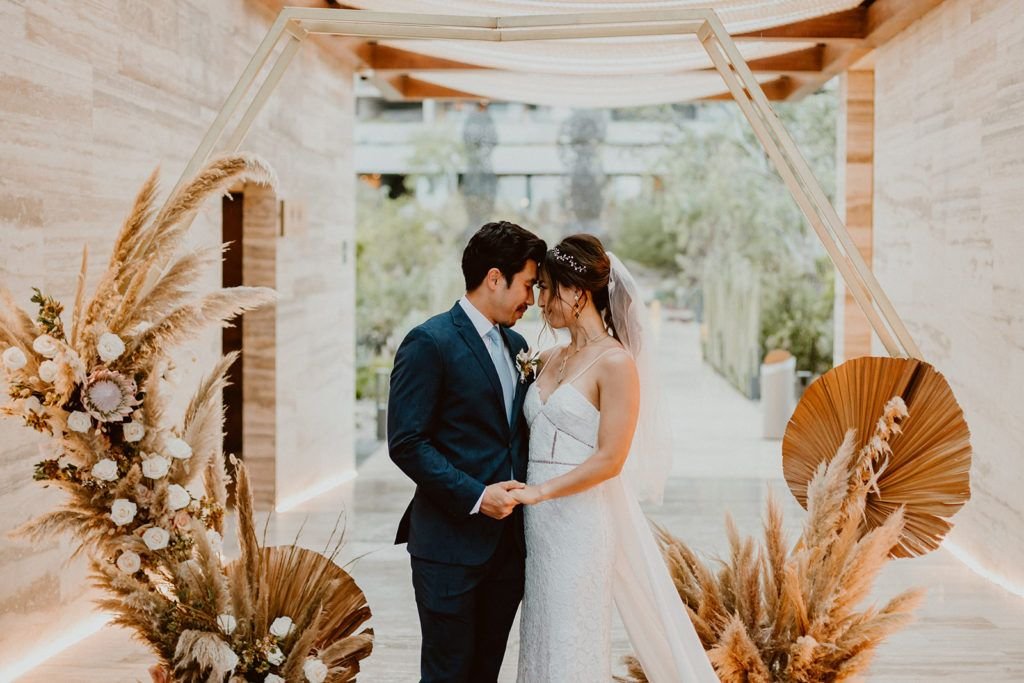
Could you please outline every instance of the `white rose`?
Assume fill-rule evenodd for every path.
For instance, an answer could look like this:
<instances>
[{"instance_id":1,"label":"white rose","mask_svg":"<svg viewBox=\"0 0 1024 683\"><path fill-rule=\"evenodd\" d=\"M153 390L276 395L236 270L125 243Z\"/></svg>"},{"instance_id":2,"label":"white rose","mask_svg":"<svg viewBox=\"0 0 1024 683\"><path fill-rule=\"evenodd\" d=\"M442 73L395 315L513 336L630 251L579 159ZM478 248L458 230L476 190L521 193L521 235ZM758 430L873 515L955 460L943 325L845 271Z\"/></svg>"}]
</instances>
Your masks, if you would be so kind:
<instances>
[{"instance_id":1,"label":"white rose","mask_svg":"<svg viewBox=\"0 0 1024 683\"><path fill-rule=\"evenodd\" d=\"M270 630L271 634L279 638L285 638L293 631L294 625L291 619L286 616L282 616L275 619L271 625Z\"/></svg>"},{"instance_id":2,"label":"white rose","mask_svg":"<svg viewBox=\"0 0 1024 683\"><path fill-rule=\"evenodd\" d=\"M144 476L150 479L159 479L167 475L170 463L166 458L155 454L154 456L144 459L142 463L142 472Z\"/></svg>"},{"instance_id":3,"label":"white rose","mask_svg":"<svg viewBox=\"0 0 1024 683\"><path fill-rule=\"evenodd\" d=\"M276 646L267 653L267 661L272 665L277 666L283 663L285 658L283 653L279 647Z\"/></svg>"},{"instance_id":4,"label":"white rose","mask_svg":"<svg viewBox=\"0 0 1024 683\"><path fill-rule=\"evenodd\" d=\"M120 498L114 500L111 507L111 518L117 526L122 526L131 522L135 518L137 511L137 507L135 503L127 499Z\"/></svg>"},{"instance_id":5,"label":"white rose","mask_svg":"<svg viewBox=\"0 0 1024 683\"><path fill-rule=\"evenodd\" d=\"M328 667L319 659L310 657L306 660L303 667L303 671L305 675L306 680L312 683L323 683L326 679L328 671Z\"/></svg>"},{"instance_id":6,"label":"white rose","mask_svg":"<svg viewBox=\"0 0 1024 683\"><path fill-rule=\"evenodd\" d=\"M162 528L158 527L151 527L144 532L142 538L149 549L155 551L163 549L167 547L170 537L169 532Z\"/></svg>"},{"instance_id":7,"label":"white rose","mask_svg":"<svg viewBox=\"0 0 1024 683\"><path fill-rule=\"evenodd\" d=\"M53 358L59 350L58 342L52 336L43 334L36 338L33 342L33 350L47 358Z\"/></svg>"},{"instance_id":8,"label":"white rose","mask_svg":"<svg viewBox=\"0 0 1024 683\"><path fill-rule=\"evenodd\" d=\"M223 539L220 533L213 529L207 529L206 534L207 539L214 552L219 554L222 553L223 547Z\"/></svg>"},{"instance_id":9,"label":"white rose","mask_svg":"<svg viewBox=\"0 0 1024 683\"><path fill-rule=\"evenodd\" d=\"M237 626L237 622L234 616L229 614L220 614L216 620L217 624L221 631L227 635L231 635L235 630Z\"/></svg>"},{"instance_id":10,"label":"white rose","mask_svg":"<svg viewBox=\"0 0 1024 683\"><path fill-rule=\"evenodd\" d=\"M58 364L51 360L46 360L39 365L38 372L39 379L47 383L52 383L57 377L59 373L59 368Z\"/></svg>"},{"instance_id":11,"label":"white rose","mask_svg":"<svg viewBox=\"0 0 1024 683\"><path fill-rule=\"evenodd\" d=\"M67 417L67 425L72 431L79 432L88 432L91 427L91 419L88 414L80 411L74 411Z\"/></svg>"},{"instance_id":12,"label":"white rose","mask_svg":"<svg viewBox=\"0 0 1024 683\"><path fill-rule=\"evenodd\" d=\"M139 570L141 565L140 557L137 553L130 551L123 551L116 561L116 566L123 572L127 574L133 574Z\"/></svg>"},{"instance_id":13,"label":"white rose","mask_svg":"<svg viewBox=\"0 0 1024 683\"><path fill-rule=\"evenodd\" d=\"M34 413L38 414L43 412L43 407L37 396L30 396L22 400L22 408L25 413Z\"/></svg>"},{"instance_id":14,"label":"white rose","mask_svg":"<svg viewBox=\"0 0 1024 683\"><path fill-rule=\"evenodd\" d=\"M166 439L164 449L166 454L178 459L189 459L193 454L192 449L188 443L177 437L171 437Z\"/></svg>"},{"instance_id":15,"label":"white rose","mask_svg":"<svg viewBox=\"0 0 1024 683\"><path fill-rule=\"evenodd\" d=\"M269 673L264 680L264 683L285 683L285 679L273 673Z\"/></svg>"},{"instance_id":16,"label":"white rose","mask_svg":"<svg viewBox=\"0 0 1024 683\"><path fill-rule=\"evenodd\" d=\"M97 352L103 362L108 363L114 361L124 353L125 349L125 345L121 338L115 334L108 332L101 335L97 343Z\"/></svg>"},{"instance_id":17,"label":"white rose","mask_svg":"<svg viewBox=\"0 0 1024 683\"><path fill-rule=\"evenodd\" d=\"M191 501L191 496L185 488L177 484L170 484L167 489L168 499L168 503L172 510L179 510L188 506Z\"/></svg>"},{"instance_id":18,"label":"white rose","mask_svg":"<svg viewBox=\"0 0 1024 683\"><path fill-rule=\"evenodd\" d=\"M113 459L105 458L96 462L91 470L92 476L103 481L109 482L114 481L118 478L118 469L117 464Z\"/></svg>"},{"instance_id":19,"label":"white rose","mask_svg":"<svg viewBox=\"0 0 1024 683\"><path fill-rule=\"evenodd\" d=\"M4 351L2 357L4 365L8 370L13 371L22 369L27 363L27 358L24 352L18 347L12 346Z\"/></svg>"},{"instance_id":20,"label":"white rose","mask_svg":"<svg viewBox=\"0 0 1024 683\"><path fill-rule=\"evenodd\" d=\"M134 421L126 423L122 426L125 441L133 443L141 440L145 434L145 427L141 423Z\"/></svg>"}]
</instances>

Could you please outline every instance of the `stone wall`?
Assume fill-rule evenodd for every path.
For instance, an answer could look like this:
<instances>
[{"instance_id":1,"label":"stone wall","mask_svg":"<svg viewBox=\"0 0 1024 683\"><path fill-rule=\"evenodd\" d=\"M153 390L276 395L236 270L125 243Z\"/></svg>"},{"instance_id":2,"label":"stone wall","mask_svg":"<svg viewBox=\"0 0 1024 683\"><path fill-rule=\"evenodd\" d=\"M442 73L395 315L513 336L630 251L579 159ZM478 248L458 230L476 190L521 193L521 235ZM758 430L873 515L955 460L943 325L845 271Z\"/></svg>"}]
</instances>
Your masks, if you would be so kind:
<instances>
[{"instance_id":1,"label":"stone wall","mask_svg":"<svg viewBox=\"0 0 1024 683\"><path fill-rule=\"evenodd\" d=\"M876 53L874 270L930 362L948 377L968 419L975 451L972 472L973 498L959 515L950 540L990 570L1024 586L1024 413L1021 409L1024 381L1024 80L1024 16L1019 3L996 0L947 0Z\"/></svg>"}]
</instances>

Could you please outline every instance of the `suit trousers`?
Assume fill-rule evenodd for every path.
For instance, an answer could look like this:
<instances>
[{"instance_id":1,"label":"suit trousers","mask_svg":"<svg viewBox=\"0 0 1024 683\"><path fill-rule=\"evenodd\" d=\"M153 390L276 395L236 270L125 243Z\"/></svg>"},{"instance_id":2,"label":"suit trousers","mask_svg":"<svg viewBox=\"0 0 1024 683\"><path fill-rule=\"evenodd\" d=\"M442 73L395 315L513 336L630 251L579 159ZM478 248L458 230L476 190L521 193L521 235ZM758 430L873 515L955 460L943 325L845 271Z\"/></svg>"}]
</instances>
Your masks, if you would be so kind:
<instances>
[{"instance_id":1,"label":"suit trousers","mask_svg":"<svg viewBox=\"0 0 1024 683\"><path fill-rule=\"evenodd\" d=\"M422 635L421 666L421 683L495 683L502 664L508 637L524 591L524 556L514 532L517 514L506 518L501 538L492 557L481 566L467 566L434 562L412 557L411 562L414 588Z\"/></svg>"}]
</instances>

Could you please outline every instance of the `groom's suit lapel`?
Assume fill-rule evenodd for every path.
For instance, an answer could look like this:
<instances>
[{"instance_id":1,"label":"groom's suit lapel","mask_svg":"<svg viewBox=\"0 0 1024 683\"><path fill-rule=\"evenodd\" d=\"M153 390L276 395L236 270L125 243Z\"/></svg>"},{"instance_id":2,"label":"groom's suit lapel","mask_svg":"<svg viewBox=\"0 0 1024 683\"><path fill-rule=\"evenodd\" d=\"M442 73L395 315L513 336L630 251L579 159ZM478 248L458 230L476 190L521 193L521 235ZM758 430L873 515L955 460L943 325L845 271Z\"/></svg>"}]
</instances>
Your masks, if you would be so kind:
<instances>
[{"instance_id":1,"label":"groom's suit lapel","mask_svg":"<svg viewBox=\"0 0 1024 683\"><path fill-rule=\"evenodd\" d=\"M502 388L493 362L482 339L473 324L460 305L457 302L450 312L454 324L458 330L460 335L476 357L482 371L489 381L492 389L491 393L501 410L502 422L508 423L505 419L505 409Z\"/></svg>"},{"instance_id":2,"label":"groom's suit lapel","mask_svg":"<svg viewBox=\"0 0 1024 683\"><path fill-rule=\"evenodd\" d=\"M524 347L518 348L513 340L504 327L501 327L501 333L510 356L514 370L513 375L515 386L514 397L512 411L512 423L515 424L523 403L528 385L520 380L518 365L515 360L517 355Z\"/></svg>"}]
</instances>

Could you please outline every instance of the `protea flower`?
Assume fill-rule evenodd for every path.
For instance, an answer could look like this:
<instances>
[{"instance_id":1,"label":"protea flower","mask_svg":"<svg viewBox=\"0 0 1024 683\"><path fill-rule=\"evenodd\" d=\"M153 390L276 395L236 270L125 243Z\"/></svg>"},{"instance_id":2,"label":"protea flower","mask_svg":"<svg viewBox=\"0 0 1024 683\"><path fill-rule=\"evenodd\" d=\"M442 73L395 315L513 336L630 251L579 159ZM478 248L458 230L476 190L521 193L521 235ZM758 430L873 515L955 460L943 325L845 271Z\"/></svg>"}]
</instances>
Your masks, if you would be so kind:
<instances>
[{"instance_id":1,"label":"protea flower","mask_svg":"<svg viewBox=\"0 0 1024 683\"><path fill-rule=\"evenodd\" d=\"M82 395L82 402L85 409L92 417L101 422L110 422L119 421L131 414L135 406L139 403L135 396L136 392L136 383L131 379L115 371L105 370L97 370L89 377Z\"/></svg>"}]
</instances>

